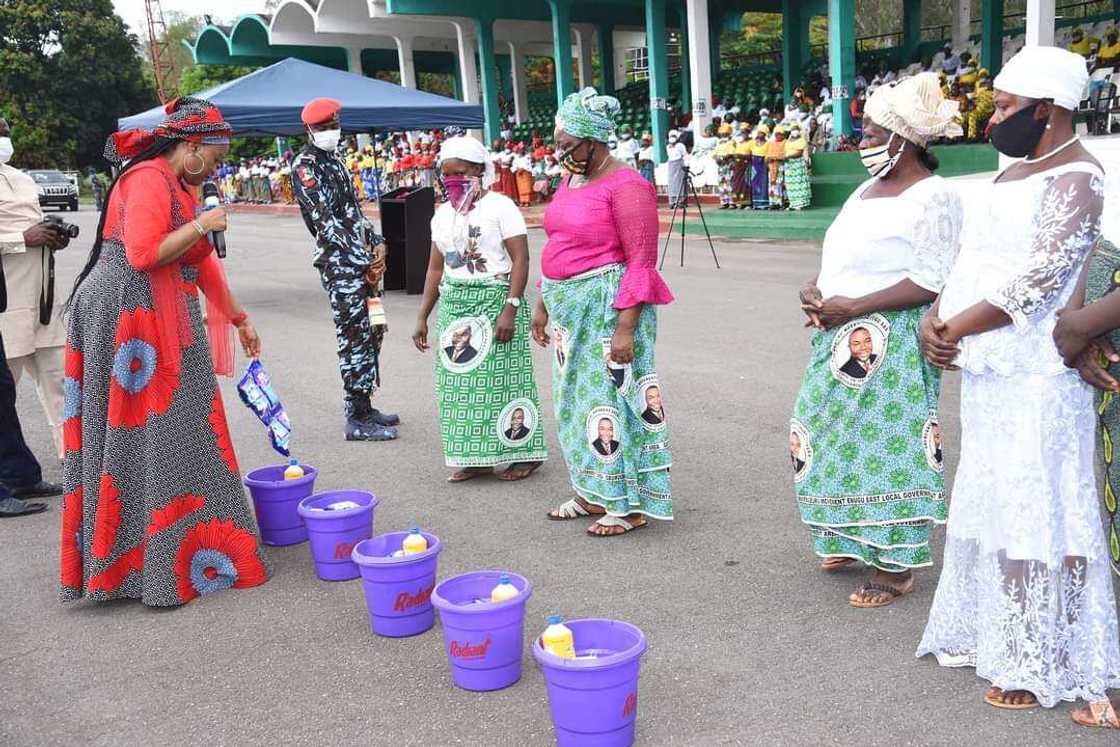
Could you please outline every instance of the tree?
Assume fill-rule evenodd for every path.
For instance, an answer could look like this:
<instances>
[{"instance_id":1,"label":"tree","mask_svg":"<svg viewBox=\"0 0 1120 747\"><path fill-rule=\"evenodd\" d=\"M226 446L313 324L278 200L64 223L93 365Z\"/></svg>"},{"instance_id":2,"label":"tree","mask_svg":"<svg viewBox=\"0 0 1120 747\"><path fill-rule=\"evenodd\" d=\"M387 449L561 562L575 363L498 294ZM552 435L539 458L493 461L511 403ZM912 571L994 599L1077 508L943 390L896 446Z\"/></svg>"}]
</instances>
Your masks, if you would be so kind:
<instances>
[{"instance_id":1,"label":"tree","mask_svg":"<svg viewBox=\"0 0 1120 747\"><path fill-rule=\"evenodd\" d=\"M179 77L179 93L184 96L191 95L248 74L260 68L257 66L211 65L191 64L182 70ZM259 156L265 156L276 153L273 137L261 137L237 136L231 139L229 158L234 161Z\"/></svg>"},{"instance_id":2,"label":"tree","mask_svg":"<svg viewBox=\"0 0 1120 747\"><path fill-rule=\"evenodd\" d=\"M0 0L0 111L12 127L16 148L15 165L23 167L69 167L100 166L106 137L117 128L117 119L155 105L155 93L145 80L137 51L138 41L113 10L111 0Z\"/></svg>"},{"instance_id":3,"label":"tree","mask_svg":"<svg viewBox=\"0 0 1120 747\"><path fill-rule=\"evenodd\" d=\"M429 73L419 72L417 75L417 87L419 90L443 96L454 98L454 75L442 73Z\"/></svg>"},{"instance_id":4,"label":"tree","mask_svg":"<svg viewBox=\"0 0 1120 747\"><path fill-rule=\"evenodd\" d=\"M260 66L251 66L196 64L192 63L180 72L178 89L181 96L192 95L204 90L238 78L257 70Z\"/></svg>"},{"instance_id":5,"label":"tree","mask_svg":"<svg viewBox=\"0 0 1120 747\"><path fill-rule=\"evenodd\" d=\"M164 14L166 32L161 40L166 46L166 51L172 64L172 71L165 81L165 90L179 92L180 77L183 71L193 64L193 56L184 42L192 43L206 23L202 15L193 15L176 11L171 11ZM143 44L144 58L144 67L146 74L152 75L150 41L145 37Z\"/></svg>"}]
</instances>

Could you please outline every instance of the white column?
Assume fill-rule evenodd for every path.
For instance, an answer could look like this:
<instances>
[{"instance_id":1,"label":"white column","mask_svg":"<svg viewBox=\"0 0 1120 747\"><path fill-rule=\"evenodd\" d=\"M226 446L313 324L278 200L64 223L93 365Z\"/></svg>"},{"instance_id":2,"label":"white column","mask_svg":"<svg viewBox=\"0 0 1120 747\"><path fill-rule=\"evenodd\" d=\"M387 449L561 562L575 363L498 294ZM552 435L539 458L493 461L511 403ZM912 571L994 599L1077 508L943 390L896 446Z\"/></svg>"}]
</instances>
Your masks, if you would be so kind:
<instances>
[{"instance_id":1,"label":"white column","mask_svg":"<svg viewBox=\"0 0 1120 747\"><path fill-rule=\"evenodd\" d=\"M592 64L592 40L593 31L591 27L582 26L573 26L577 36L577 64L579 88L593 85L594 75Z\"/></svg>"},{"instance_id":2,"label":"white column","mask_svg":"<svg viewBox=\"0 0 1120 747\"><path fill-rule=\"evenodd\" d=\"M402 87L414 89L417 88L415 67L413 55L413 41L411 37L403 36L396 36L395 40L398 52L398 60L401 83Z\"/></svg>"},{"instance_id":3,"label":"white column","mask_svg":"<svg viewBox=\"0 0 1120 747\"><path fill-rule=\"evenodd\" d=\"M516 124L521 124L528 119L527 93L527 80L524 68L524 61L517 47L512 41L508 43L511 62L511 72Z\"/></svg>"},{"instance_id":4,"label":"white column","mask_svg":"<svg viewBox=\"0 0 1120 747\"><path fill-rule=\"evenodd\" d=\"M711 101L712 87L709 42L708 0L686 0L688 44L692 107L692 129L697 140L704 136L704 129L711 121Z\"/></svg>"},{"instance_id":5,"label":"white column","mask_svg":"<svg viewBox=\"0 0 1120 747\"><path fill-rule=\"evenodd\" d=\"M955 50L961 50L967 43L971 28L970 5L970 0L954 0L953 9L951 35L952 45Z\"/></svg>"},{"instance_id":6,"label":"white column","mask_svg":"<svg viewBox=\"0 0 1120 747\"><path fill-rule=\"evenodd\" d=\"M348 68L349 72L361 75L363 74L361 59L361 48L357 47L348 47L347 50Z\"/></svg>"},{"instance_id":7,"label":"white column","mask_svg":"<svg viewBox=\"0 0 1120 747\"><path fill-rule=\"evenodd\" d=\"M1055 37L1055 26L1056 4L1055 0L1027 0L1026 7L1026 25L1024 42L1026 46L1053 46Z\"/></svg>"},{"instance_id":8,"label":"white column","mask_svg":"<svg viewBox=\"0 0 1120 747\"><path fill-rule=\"evenodd\" d=\"M477 67L475 56L477 48L477 40L465 25L456 24L458 49L460 64L461 87L465 103L476 105L480 103L480 96Z\"/></svg>"}]
</instances>

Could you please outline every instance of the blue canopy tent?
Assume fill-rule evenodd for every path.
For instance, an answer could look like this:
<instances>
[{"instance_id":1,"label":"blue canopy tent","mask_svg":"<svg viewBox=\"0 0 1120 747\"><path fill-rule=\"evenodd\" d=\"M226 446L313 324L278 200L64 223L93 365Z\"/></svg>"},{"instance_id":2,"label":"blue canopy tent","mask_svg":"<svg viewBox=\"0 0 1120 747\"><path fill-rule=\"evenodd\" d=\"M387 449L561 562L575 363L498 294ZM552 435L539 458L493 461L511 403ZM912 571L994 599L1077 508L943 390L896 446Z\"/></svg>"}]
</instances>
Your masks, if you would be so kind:
<instances>
[{"instance_id":1,"label":"blue canopy tent","mask_svg":"<svg viewBox=\"0 0 1120 747\"><path fill-rule=\"evenodd\" d=\"M334 98L342 103L342 128L350 132L366 132L377 130L439 129L454 125L466 128L482 128L484 121L482 107L292 58L288 58L242 77L195 94L216 104L237 135L298 135L306 131L300 117L302 108L311 99L322 96ZM118 127L122 130L140 127L151 129L161 121L165 115L163 107L157 107L139 114L118 119Z\"/></svg>"}]
</instances>

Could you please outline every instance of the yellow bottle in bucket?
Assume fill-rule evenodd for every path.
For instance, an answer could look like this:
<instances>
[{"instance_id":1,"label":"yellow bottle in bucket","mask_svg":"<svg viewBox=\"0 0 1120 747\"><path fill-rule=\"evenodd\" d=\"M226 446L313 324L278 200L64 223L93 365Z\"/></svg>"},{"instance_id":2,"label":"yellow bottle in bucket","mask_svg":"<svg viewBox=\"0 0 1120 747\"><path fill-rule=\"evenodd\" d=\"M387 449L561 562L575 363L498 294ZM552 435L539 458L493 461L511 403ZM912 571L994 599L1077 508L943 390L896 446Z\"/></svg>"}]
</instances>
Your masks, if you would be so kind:
<instances>
[{"instance_id":1,"label":"yellow bottle in bucket","mask_svg":"<svg viewBox=\"0 0 1120 747\"><path fill-rule=\"evenodd\" d=\"M428 549L428 544L426 539L421 533L419 527L413 527L410 532L403 541L402 547L404 555L410 555L422 553Z\"/></svg>"},{"instance_id":2,"label":"yellow bottle in bucket","mask_svg":"<svg viewBox=\"0 0 1120 747\"><path fill-rule=\"evenodd\" d=\"M284 480L292 480L301 478L305 476L305 472L296 459L292 458L290 461L289 465L284 472Z\"/></svg>"},{"instance_id":3,"label":"yellow bottle in bucket","mask_svg":"<svg viewBox=\"0 0 1120 747\"><path fill-rule=\"evenodd\" d=\"M516 597L521 592L511 583L508 575L502 574L499 579L499 583L491 592L490 601L495 603Z\"/></svg>"},{"instance_id":4,"label":"yellow bottle in bucket","mask_svg":"<svg viewBox=\"0 0 1120 747\"><path fill-rule=\"evenodd\" d=\"M549 625L541 636L542 645L546 650L555 655L564 658L576 658L573 633L569 628L563 625L561 616L553 615L548 618Z\"/></svg>"}]
</instances>

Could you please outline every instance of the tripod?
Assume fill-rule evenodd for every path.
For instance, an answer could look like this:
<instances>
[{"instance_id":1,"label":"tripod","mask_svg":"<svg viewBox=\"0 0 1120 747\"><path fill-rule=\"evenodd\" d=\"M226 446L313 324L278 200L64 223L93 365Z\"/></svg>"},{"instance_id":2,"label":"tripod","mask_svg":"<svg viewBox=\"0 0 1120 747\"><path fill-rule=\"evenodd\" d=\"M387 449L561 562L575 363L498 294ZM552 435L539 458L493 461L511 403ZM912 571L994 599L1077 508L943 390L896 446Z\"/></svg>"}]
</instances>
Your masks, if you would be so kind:
<instances>
[{"instance_id":1,"label":"tripod","mask_svg":"<svg viewBox=\"0 0 1120 747\"><path fill-rule=\"evenodd\" d=\"M680 266L684 268L687 206L690 198L694 200L701 219L705 235L711 251L716 268L721 269L718 259L703 212L702 205L693 183L693 173L686 167L684 171L685 187L683 201L674 207L661 258L658 268L660 270L664 264L679 210L681 214L680 223ZM674 195L670 194L670 200L674 199Z\"/></svg>"}]
</instances>

